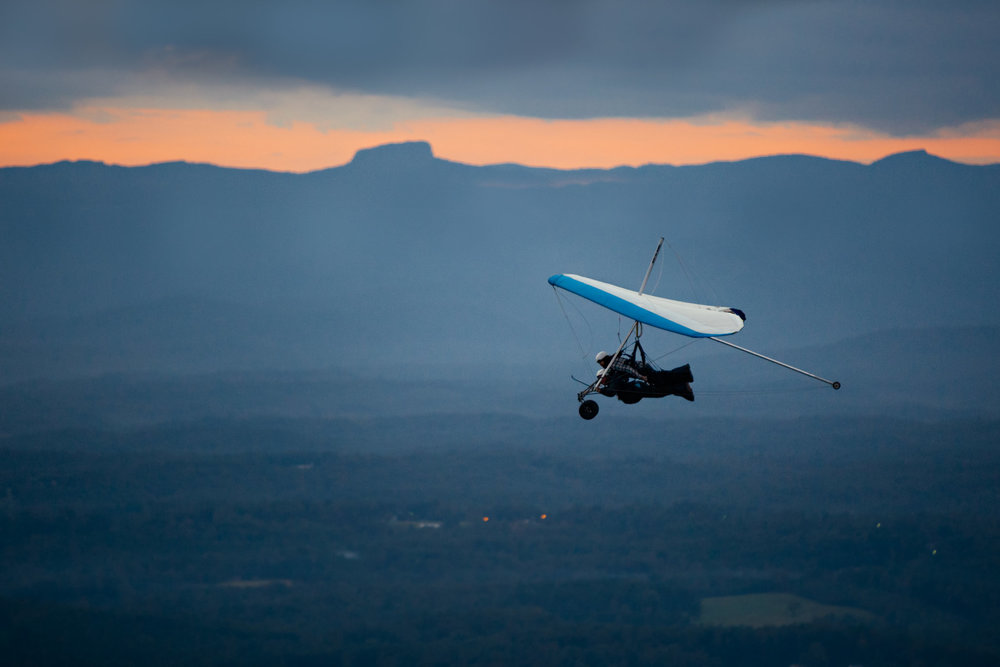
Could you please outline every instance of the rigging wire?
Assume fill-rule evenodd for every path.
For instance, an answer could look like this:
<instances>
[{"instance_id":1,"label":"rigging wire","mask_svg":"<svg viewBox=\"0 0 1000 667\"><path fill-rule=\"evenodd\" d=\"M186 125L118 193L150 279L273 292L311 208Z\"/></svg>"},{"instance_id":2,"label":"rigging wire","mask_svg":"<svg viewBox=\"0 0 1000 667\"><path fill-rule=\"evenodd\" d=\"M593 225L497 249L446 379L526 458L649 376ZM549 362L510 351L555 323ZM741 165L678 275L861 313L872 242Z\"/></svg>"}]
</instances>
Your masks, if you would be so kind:
<instances>
[{"instance_id":1,"label":"rigging wire","mask_svg":"<svg viewBox=\"0 0 1000 667\"><path fill-rule=\"evenodd\" d=\"M701 295L702 290L697 289L695 282L696 277L693 272L684 261L681 255L672 245L666 237L664 237L666 244L674 255L677 262L685 276L688 282L691 293L697 301L702 302L707 301ZM706 287L711 294L711 300L715 302L719 301L718 295L712 285L706 281L699 278L699 283Z\"/></svg>"},{"instance_id":2,"label":"rigging wire","mask_svg":"<svg viewBox=\"0 0 1000 667\"><path fill-rule=\"evenodd\" d=\"M651 362L655 363L666 357L676 353L685 348L693 344L698 341L696 339L692 339L654 358L650 359Z\"/></svg>"},{"instance_id":3,"label":"rigging wire","mask_svg":"<svg viewBox=\"0 0 1000 667\"><path fill-rule=\"evenodd\" d=\"M587 357L587 352L582 343L570 319L558 290L553 285L552 289L561 310L570 328L570 330L581 352L581 358ZM581 318L587 326L593 339L593 331L589 323L580 310L574 305Z\"/></svg>"},{"instance_id":4,"label":"rigging wire","mask_svg":"<svg viewBox=\"0 0 1000 667\"><path fill-rule=\"evenodd\" d=\"M665 262L660 262L659 270L656 281L652 289L647 292L651 294L656 291L661 281L663 276L664 266ZM665 243L666 242L669 248L669 243L664 236Z\"/></svg>"}]
</instances>

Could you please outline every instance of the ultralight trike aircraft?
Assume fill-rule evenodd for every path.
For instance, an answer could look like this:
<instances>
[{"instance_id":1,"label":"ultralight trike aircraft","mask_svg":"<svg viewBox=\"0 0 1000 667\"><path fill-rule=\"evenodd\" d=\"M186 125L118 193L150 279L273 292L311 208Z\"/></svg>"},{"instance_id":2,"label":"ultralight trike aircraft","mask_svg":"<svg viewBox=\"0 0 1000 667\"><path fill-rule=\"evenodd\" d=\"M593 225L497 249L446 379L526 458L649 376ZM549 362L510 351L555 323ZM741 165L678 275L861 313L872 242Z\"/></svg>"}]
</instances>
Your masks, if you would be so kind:
<instances>
[{"instance_id":1,"label":"ultralight trike aircraft","mask_svg":"<svg viewBox=\"0 0 1000 667\"><path fill-rule=\"evenodd\" d=\"M743 328L746 318L744 312L735 308L696 304L657 297L644 293L651 272L664 241L661 237L638 292L574 274L557 274L548 279L549 284L594 302L633 321L632 327L613 355L599 354L598 361L604 368L593 382L578 394L580 417L592 420L598 413L598 404L587 396L597 393L608 396L615 396L624 403L635 403L645 397L660 397L670 394L684 395L684 370L662 371L649 361L639 341L643 325L694 338L707 338L825 383L837 390L840 384L719 338L735 334ZM633 367L633 377L613 376L612 368ZM659 382L655 379L675 372L675 379Z\"/></svg>"}]
</instances>

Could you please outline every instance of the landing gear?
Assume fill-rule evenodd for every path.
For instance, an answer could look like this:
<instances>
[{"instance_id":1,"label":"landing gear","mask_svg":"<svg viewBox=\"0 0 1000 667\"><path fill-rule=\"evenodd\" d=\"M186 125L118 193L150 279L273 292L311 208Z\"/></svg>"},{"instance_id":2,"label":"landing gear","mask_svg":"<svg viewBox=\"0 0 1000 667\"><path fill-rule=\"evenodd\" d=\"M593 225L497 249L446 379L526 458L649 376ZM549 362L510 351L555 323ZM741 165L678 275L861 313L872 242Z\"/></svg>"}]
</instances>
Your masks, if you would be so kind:
<instances>
[{"instance_id":1,"label":"landing gear","mask_svg":"<svg viewBox=\"0 0 1000 667\"><path fill-rule=\"evenodd\" d=\"M586 420L592 420L598 413L599 407L596 401L590 400L584 400L579 407L579 413L582 418Z\"/></svg>"}]
</instances>

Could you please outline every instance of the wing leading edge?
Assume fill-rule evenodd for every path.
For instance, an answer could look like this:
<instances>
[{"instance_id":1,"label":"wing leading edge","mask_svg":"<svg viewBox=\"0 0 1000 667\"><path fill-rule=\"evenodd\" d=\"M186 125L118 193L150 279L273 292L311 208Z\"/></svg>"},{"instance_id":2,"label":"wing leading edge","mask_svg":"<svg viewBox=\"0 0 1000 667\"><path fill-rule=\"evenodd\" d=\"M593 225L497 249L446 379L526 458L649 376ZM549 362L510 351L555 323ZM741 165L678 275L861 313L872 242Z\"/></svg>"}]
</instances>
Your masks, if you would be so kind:
<instances>
[{"instance_id":1,"label":"wing leading edge","mask_svg":"<svg viewBox=\"0 0 1000 667\"><path fill-rule=\"evenodd\" d=\"M734 334L743 328L745 317L741 311L731 308L688 303L644 294L599 281L572 274L557 274L548 279L549 284L587 299L624 316L650 326L690 337L708 337Z\"/></svg>"}]
</instances>

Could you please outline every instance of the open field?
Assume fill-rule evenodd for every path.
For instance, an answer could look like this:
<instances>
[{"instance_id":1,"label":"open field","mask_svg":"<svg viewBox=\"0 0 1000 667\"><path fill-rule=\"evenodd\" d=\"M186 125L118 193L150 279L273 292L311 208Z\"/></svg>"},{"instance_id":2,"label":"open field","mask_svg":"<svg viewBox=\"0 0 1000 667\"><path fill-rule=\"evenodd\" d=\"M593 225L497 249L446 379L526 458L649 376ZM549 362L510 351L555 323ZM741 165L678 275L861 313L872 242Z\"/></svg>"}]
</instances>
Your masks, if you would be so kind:
<instances>
[{"instance_id":1,"label":"open field","mask_svg":"<svg viewBox=\"0 0 1000 667\"><path fill-rule=\"evenodd\" d=\"M725 596L704 598L701 602L698 622L703 625L716 626L740 626L755 627L780 626L811 622L830 617L868 622L877 619L874 615L864 610L851 607L822 604L796 595L781 593L764 593L733 596Z\"/></svg>"}]
</instances>

